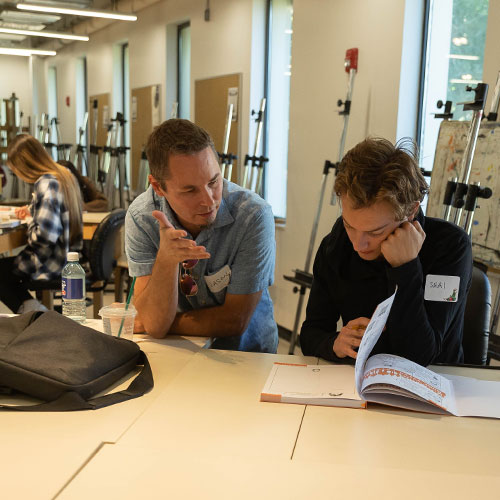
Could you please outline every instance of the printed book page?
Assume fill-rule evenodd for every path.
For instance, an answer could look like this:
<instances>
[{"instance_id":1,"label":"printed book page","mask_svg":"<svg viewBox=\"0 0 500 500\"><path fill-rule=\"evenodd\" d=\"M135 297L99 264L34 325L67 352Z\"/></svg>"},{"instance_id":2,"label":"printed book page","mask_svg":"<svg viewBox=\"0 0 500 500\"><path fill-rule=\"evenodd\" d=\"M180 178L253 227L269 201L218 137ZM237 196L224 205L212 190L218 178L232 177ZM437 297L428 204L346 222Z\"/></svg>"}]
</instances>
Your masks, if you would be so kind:
<instances>
[{"instance_id":1,"label":"printed book page","mask_svg":"<svg viewBox=\"0 0 500 500\"><path fill-rule=\"evenodd\" d=\"M444 377L449 380L453 387L457 406L456 415L461 416L471 416L495 418L500 418L500 382L496 381L481 380L473 378L446 374Z\"/></svg>"},{"instance_id":2,"label":"printed book page","mask_svg":"<svg viewBox=\"0 0 500 500\"><path fill-rule=\"evenodd\" d=\"M282 398L319 399L348 399L361 400L354 387L353 374L353 365L303 365L275 363L261 394L281 396Z\"/></svg>"},{"instance_id":3,"label":"printed book page","mask_svg":"<svg viewBox=\"0 0 500 500\"><path fill-rule=\"evenodd\" d=\"M355 365L355 380L356 390L361 394L361 388L364 372L366 362L372 350L379 338L385 326L397 289L396 290L393 295L379 304L376 309L364 333L361 343L359 347Z\"/></svg>"},{"instance_id":4,"label":"printed book page","mask_svg":"<svg viewBox=\"0 0 500 500\"><path fill-rule=\"evenodd\" d=\"M383 394L387 396L386 400L390 405L390 393L408 397L415 395L417 399L435 406L455 415L457 414L457 409L453 384L446 378L414 362L398 356L387 354L379 354L369 358L366 364L361 387L361 394L365 399L371 400L371 390L379 396ZM381 403L381 398L377 396L377 401Z\"/></svg>"}]
</instances>

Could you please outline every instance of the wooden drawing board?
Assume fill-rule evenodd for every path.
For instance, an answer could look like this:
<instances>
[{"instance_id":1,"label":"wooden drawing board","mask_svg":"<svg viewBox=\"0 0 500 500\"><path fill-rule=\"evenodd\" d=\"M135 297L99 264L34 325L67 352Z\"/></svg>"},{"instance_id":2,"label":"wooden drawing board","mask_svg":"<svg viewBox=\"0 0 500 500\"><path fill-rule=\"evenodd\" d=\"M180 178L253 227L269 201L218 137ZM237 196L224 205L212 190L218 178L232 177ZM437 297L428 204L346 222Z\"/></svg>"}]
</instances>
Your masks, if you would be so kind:
<instances>
[{"instance_id":1,"label":"wooden drawing board","mask_svg":"<svg viewBox=\"0 0 500 500\"><path fill-rule=\"evenodd\" d=\"M137 189L137 183L138 179L141 154L154 127L160 124L160 84L140 88L132 89L131 94L131 156L132 160L131 169L131 185L133 189Z\"/></svg>"},{"instance_id":2,"label":"wooden drawing board","mask_svg":"<svg viewBox=\"0 0 500 500\"><path fill-rule=\"evenodd\" d=\"M488 186L493 192L492 197L486 200L480 198L474 216L472 229L473 257L493 268L500 268L500 123L494 122L483 122L480 128L473 160L469 183L479 181L482 187ZM467 134L471 123L464 121L443 121L440 128L437 144L431 180L431 189L427 209L427 216L442 218L443 214L443 200L447 182L450 177L456 177L460 179L460 172L461 162L467 142Z\"/></svg>"},{"instance_id":3,"label":"wooden drawing board","mask_svg":"<svg viewBox=\"0 0 500 500\"><path fill-rule=\"evenodd\" d=\"M238 171L237 165L241 162L239 151L239 141L241 113L241 74L231 74L218 77L210 78L195 81L195 123L209 132L213 139L215 147L218 152L222 152L223 148L223 140L227 116L228 99L229 89L238 89L238 94L236 102L237 108L233 113L233 118L229 140L228 153L236 154L238 157L233 166L231 180L237 183Z\"/></svg>"}]
</instances>

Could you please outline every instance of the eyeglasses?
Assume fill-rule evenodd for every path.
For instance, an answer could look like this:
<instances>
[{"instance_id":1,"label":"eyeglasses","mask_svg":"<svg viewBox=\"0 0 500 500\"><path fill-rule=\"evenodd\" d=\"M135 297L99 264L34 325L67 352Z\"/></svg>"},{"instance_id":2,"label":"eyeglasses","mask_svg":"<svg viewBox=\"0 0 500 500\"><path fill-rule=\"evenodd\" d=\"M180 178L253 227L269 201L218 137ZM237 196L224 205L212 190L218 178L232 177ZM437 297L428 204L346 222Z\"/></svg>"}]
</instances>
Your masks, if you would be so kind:
<instances>
[{"instance_id":1,"label":"eyeglasses","mask_svg":"<svg viewBox=\"0 0 500 500\"><path fill-rule=\"evenodd\" d=\"M181 291L186 297L195 296L198 292L198 286L195 280L191 275L191 271L199 262L198 258L193 260L187 260L181 263L179 270L179 283Z\"/></svg>"}]
</instances>

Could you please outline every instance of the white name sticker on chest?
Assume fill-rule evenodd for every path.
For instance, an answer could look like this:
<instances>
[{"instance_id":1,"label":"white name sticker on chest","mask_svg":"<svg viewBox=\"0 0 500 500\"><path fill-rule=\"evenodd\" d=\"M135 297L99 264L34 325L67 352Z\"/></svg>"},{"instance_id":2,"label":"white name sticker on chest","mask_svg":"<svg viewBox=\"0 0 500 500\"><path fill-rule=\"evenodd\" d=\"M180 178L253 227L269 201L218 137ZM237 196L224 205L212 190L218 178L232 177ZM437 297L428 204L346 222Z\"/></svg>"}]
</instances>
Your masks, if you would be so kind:
<instances>
[{"instance_id":1,"label":"white name sticker on chest","mask_svg":"<svg viewBox=\"0 0 500 500\"><path fill-rule=\"evenodd\" d=\"M426 280L424 296L424 300L433 301L456 302L458 299L460 280L460 276L431 275L427 275Z\"/></svg>"},{"instance_id":2,"label":"white name sticker on chest","mask_svg":"<svg viewBox=\"0 0 500 500\"><path fill-rule=\"evenodd\" d=\"M229 265L225 265L225 266L215 273L208 276L204 276L205 281L209 289L212 293L216 293L222 290L227 287L230 282L231 272Z\"/></svg>"}]
</instances>

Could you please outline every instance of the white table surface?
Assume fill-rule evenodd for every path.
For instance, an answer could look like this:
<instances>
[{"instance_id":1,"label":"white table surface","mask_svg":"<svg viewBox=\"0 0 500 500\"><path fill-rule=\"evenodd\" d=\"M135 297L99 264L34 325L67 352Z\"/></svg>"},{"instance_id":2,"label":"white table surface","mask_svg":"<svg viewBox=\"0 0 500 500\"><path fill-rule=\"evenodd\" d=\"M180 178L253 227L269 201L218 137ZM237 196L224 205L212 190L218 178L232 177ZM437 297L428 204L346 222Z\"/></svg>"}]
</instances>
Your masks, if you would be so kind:
<instances>
[{"instance_id":1,"label":"white table surface","mask_svg":"<svg viewBox=\"0 0 500 500\"><path fill-rule=\"evenodd\" d=\"M104 220L104 218L111 212L84 212L82 215L82 220L84 224L98 224Z\"/></svg>"},{"instance_id":2,"label":"white table surface","mask_svg":"<svg viewBox=\"0 0 500 500\"><path fill-rule=\"evenodd\" d=\"M62 498L118 498L239 498L466 498L489 497L500 490L500 420L435 416L376 406L368 410L269 403L259 402L260 393L274 361L316 364L317 360L312 358L201 349L206 339L169 338L161 341L143 339L140 346L148 354L155 378L155 390L144 397L92 412L34 413L0 412L1 476L0 490L3 498L37 499ZM499 380L499 371L442 368L442 371Z\"/></svg>"},{"instance_id":3,"label":"white table surface","mask_svg":"<svg viewBox=\"0 0 500 500\"><path fill-rule=\"evenodd\" d=\"M157 399L131 427L119 442L125 444L164 450L167 455L174 454L181 448L187 453L215 456L219 454L238 455L246 457L279 458L287 459L291 457L305 407L301 405L271 404L260 403L260 394L274 361L289 362L316 363L316 358L298 356L278 355L216 350L209 349L198 352L185 366L176 378Z\"/></svg>"},{"instance_id":4,"label":"white table surface","mask_svg":"<svg viewBox=\"0 0 500 500\"><path fill-rule=\"evenodd\" d=\"M108 500L134 500L145 497L149 500L177 499L188 500L195 499L234 500L277 499L300 500L307 499L412 500L493 498L496 492L500 491L500 478L482 475L446 473L431 471L392 469L361 461L356 467L311 461L307 462L274 458L230 456L218 454L208 456L202 453L188 454L181 449L176 453L169 453L159 450L117 444L104 446L59 496L58 500L83 500L104 498Z\"/></svg>"},{"instance_id":5,"label":"white table surface","mask_svg":"<svg viewBox=\"0 0 500 500\"><path fill-rule=\"evenodd\" d=\"M0 478L0 497L7 499L51 499L93 455L103 444L116 442L145 409L153 402L195 353L201 349L206 338L186 339L179 337L171 337L165 340L143 340L139 345L147 354L154 374L155 388L145 396L94 411L60 412L0 412ZM132 377L125 378L115 390L125 389ZM98 328L100 320L92 320L86 325L93 326L93 321ZM8 397L2 397L0 401L4 403L11 402ZM18 404L23 400L15 399ZM138 336L143 339L147 336Z\"/></svg>"},{"instance_id":6,"label":"white table surface","mask_svg":"<svg viewBox=\"0 0 500 500\"><path fill-rule=\"evenodd\" d=\"M307 407L294 453L294 459L305 461L317 460L337 465L356 466L362 460L376 463L380 466L400 470L430 471L500 477L500 419L442 416L406 411L369 403L367 410L363 410L312 406ZM500 381L500 371L496 370L443 367L431 367L434 371Z\"/></svg>"}]
</instances>

